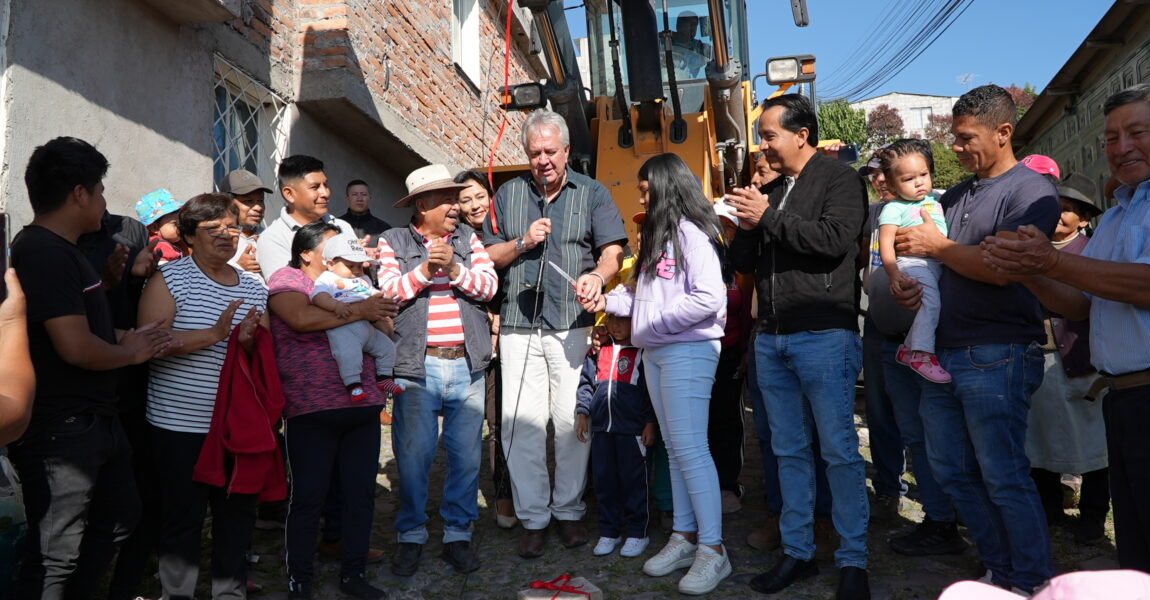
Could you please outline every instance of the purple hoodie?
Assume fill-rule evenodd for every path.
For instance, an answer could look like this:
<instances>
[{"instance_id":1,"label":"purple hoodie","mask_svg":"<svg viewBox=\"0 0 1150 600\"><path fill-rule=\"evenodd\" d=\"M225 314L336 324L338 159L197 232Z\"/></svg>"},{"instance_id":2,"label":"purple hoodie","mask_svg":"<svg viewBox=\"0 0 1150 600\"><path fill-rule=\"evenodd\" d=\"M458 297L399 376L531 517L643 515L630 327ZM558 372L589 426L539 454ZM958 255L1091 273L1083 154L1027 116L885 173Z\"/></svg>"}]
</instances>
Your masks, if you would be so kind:
<instances>
[{"instance_id":1,"label":"purple hoodie","mask_svg":"<svg viewBox=\"0 0 1150 600\"><path fill-rule=\"evenodd\" d=\"M613 315L632 317L632 344L642 348L660 347L677 342L717 340L723 337L726 318L726 293L719 257L709 238L693 223L681 219L678 229L680 247L683 254L686 271L679 268L672 246L668 245L659 261L653 277L642 271L638 278L637 290L626 286L618 286L606 296L606 312Z\"/></svg>"}]
</instances>

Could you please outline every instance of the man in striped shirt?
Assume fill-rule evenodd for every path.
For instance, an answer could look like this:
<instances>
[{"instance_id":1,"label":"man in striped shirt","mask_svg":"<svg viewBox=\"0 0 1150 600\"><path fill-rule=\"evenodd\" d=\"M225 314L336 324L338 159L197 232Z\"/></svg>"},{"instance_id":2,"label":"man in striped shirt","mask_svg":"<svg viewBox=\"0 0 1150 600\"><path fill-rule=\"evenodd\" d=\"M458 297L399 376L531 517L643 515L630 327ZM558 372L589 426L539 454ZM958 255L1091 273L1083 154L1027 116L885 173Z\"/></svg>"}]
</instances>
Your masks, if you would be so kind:
<instances>
[{"instance_id":1,"label":"man in striped shirt","mask_svg":"<svg viewBox=\"0 0 1150 600\"><path fill-rule=\"evenodd\" d=\"M471 547L472 521L479 519L477 499L485 393L484 372L493 354L485 304L496 294L498 282L493 263L474 230L459 221L458 191L467 186L454 183L449 171L443 165L432 165L415 170L406 180L409 193L394 206L414 208L410 226L389 229L380 238L379 288L400 300L401 308L395 319L396 362L395 375L406 391L396 399L392 436L400 478L400 506L396 520L399 548L391 566L394 574L408 577L417 570L422 548L428 539L426 510L429 475L439 436L438 416L443 416L443 435L448 467L440 513L444 521L443 556L461 574L479 569L479 559Z\"/></svg>"},{"instance_id":2,"label":"man in striped shirt","mask_svg":"<svg viewBox=\"0 0 1150 600\"><path fill-rule=\"evenodd\" d=\"M569 136L565 120L554 112L541 110L531 114L523 125L522 141L532 172L507 182L498 191L484 228L484 239L497 269L506 269L506 298L501 311L500 347L503 370L503 443L511 478L516 514L527 530L519 544L519 555L528 559L542 555L546 530L553 516L558 519L561 542L568 548L587 543L587 532L580 521L586 509L582 499L587 472L588 446L579 442L575 432L576 392L583 360L589 348L594 315L583 310L580 299L599 297L603 287L620 269L626 236L621 216L607 189L594 179L568 169ZM554 490L550 486L546 458L547 420L554 424L555 464ZM578 278L574 286L563 276Z\"/></svg>"}]
</instances>

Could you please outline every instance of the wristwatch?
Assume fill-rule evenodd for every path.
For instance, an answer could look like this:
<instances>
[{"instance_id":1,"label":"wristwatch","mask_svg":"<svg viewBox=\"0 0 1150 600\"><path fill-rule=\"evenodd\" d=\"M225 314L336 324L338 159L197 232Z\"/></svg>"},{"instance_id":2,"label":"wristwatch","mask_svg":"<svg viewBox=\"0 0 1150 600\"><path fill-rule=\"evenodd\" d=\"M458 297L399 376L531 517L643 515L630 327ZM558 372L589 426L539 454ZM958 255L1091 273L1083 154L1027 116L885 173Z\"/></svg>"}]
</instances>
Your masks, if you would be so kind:
<instances>
[{"instance_id":1,"label":"wristwatch","mask_svg":"<svg viewBox=\"0 0 1150 600\"><path fill-rule=\"evenodd\" d=\"M525 252L526 248L525 243L525 239L522 237L516 239L515 243L515 247L516 251L521 252L519 253Z\"/></svg>"}]
</instances>

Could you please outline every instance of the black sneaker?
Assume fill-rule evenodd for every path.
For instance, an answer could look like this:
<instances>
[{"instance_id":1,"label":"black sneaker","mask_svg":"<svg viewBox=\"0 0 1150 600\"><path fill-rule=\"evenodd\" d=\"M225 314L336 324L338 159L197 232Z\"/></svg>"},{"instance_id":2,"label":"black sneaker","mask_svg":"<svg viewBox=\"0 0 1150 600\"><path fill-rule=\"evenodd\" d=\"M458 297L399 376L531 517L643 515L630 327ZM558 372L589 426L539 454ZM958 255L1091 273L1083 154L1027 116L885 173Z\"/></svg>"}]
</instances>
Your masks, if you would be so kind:
<instances>
[{"instance_id":1,"label":"black sneaker","mask_svg":"<svg viewBox=\"0 0 1150 600\"><path fill-rule=\"evenodd\" d=\"M400 576L411 576L417 571L423 545L414 543L405 543L401 542L393 559L391 569L393 574Z\"/></svg>"},{"instance_id":2,"label":"black sneaker","mask_svg":"<svg viewBox=\"0 0 1150 600\"><path fill-rule=\"evenodd\" d=\"M968 545L958 532L956 522L942 522L934 521L927 517L910 534L890 539L889 546L896 553L909 556L934 555L949 555L960 554L965 551Z\"/></svg>"},{"instance_id":3,"label":"black sneaker","mask_svg":"<svg viewBox=\"0 0 1150 600\"><path fill-rule=\"evenodd\" d=\"M462 573L468 573L473 572L479 569L480 563L477 555L470 545L470 541L457 541L444 544L442 558L454 567L457 572Z\"/></svg>"},{"instance_id":4,"label":"black sneaker","mask_svg":"<svg viewBox=\"0 0 1150 600\"><path fill-rule=\"evenodd\" d=\"M289 580L289 592L288 596L289 600L310 600L312 599L310 584L302 583L296 583Z\"/></svg>"},{"instance_id":5,"label":"black sneaker","mask_svg":"<svg viewBox=\"0 0 1150 600\"><path fill-rule=\"evenodd\" d=\"M366 581L365 577L362 573L355 576L341 578L340 587L340 591L355 598L363 600L384 600L387 596L385 591L375 587Z\"/></svg>"}]
</instances>

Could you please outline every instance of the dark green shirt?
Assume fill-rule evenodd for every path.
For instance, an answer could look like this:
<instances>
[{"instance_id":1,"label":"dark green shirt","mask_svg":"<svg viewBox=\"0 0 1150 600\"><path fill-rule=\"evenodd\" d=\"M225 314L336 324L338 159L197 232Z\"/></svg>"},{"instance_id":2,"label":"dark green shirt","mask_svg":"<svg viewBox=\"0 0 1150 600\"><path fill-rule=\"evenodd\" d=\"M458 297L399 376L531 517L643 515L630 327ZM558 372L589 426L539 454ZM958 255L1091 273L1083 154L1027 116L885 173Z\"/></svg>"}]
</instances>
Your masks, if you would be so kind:
<instances>
[{"instance_id":1,"label":"dark green shirt","mask_svg":"<svg viewBox=\"0 0 1150 600\"><path fill-rule=\"evenodd\" d=\"M552 219L552 231L546 242L517 257L505 270L501 288L507 292L501 310L501 325L507 327L541 327L551 330L562 330L592 326L595 316L583 310L578 302L572 285L546 263L551 260L575 279L594 268L601 248L615 242L626 243L627 237L621 216L608 190L597 181L568 169L567 182L555 199L548 204L529 173L503 184L495 195L493 210L498 226L498 233L494 233L490 215L484 224L483 235L485 245L511 241L524 235L532 222L545 217Z\"/></svg>"}]
</instances>

